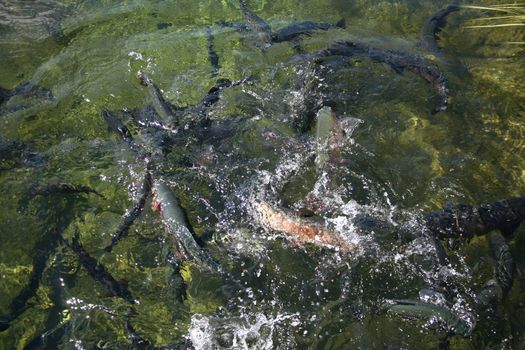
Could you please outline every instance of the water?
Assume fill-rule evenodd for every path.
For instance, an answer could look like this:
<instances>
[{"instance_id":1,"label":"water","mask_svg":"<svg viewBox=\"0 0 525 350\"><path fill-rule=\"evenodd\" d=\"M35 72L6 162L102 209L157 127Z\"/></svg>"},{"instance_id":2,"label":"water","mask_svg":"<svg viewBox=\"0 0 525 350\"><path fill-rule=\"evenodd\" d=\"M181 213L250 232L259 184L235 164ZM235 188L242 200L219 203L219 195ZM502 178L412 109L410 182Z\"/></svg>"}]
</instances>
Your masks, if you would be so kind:
<instances>
[{"instance_id":1,"label":"water","mask_svg":"<svg viewBox=\"0 0 525 350\"><path fill-rule=\"evenodd\" d=\"M244 22L236 1L48 1L3 1L0 5L0 87L12 89L25 80L51 91L54 98L41 94L11 98L0 110L0 138L21 143L14 157L1 159L0 317L9 314L12 302L31 281L32 272L40 265L41 278L6 330L0 331L0 349L35 348L41 338L50 349L133 348L133 335L156 347L175 348L191 342L196 349L413 349L447 347L459 349L524 347L524 280L519 273L508 296L492 310L479 310L478 293L487 281L494 278L490 248L485 236L454 244L448 251L450 265L439 267L432 241L421 234L423 214L451 203L479 204L525 193L525 102L523 46L504 43L524 40L521 28L463 29L468 20L483 14L469 9L451 14L439 40L446 62L434 58L449 78L450 104L448 111L431 116L436 91L413 73L396 74L390 67L364 58L328 61L322 76L316 75L313 63L295 53L291 43L279 43L262 51L250 34L216 24L220 21ZM164 178L180 199L194 233L206 242L206 248L228 276L200 270L189 262L178 264L173 242L149 204L111 253L103 251L138 194L146 165L127 145L107 129L100 110L130 110L150 104L151 96L135 76L142 70L158 85L166 99L177 106L196 105L219 78L238 80L250 77L250 82L223 91L220 101L209 110L231 133L202 141L177 143L155 168L155 175ZM300 39L303 52L314 52L339 39L415 53L420 29L428 16L448 3L444 1L325 1L251 1L247 4L275 30L299 20L334 23L344 17L348 28L324 30ZM316 162L315 126L301 136L291 126L291 119L303 111L313 85L324 98L337 101L337 115L356 118L339 146L339 163L321 169ZM300 243L266 226L257 215L257 203L268 202L271 208L302 209L306 197L315 199L317 215L351 250ZM384 306L398 299L421 300L443 305L474 331L469 336L447 333L443 321L406 319L386 312ZM75 236L92 256L139 301L134 305L110 293L104 285L90 276L69 246ZM99 193L26 197L31 186L62 183L89 186ZM523 227L509 246L519 271L524 272ZM209 32L221 66L216 73L209 63ZM383 224L365 228L359 223L365 216ZM439 289L439 282L446 279L451 287L447 293ZM134 136L138 129L125 119Z\"/></svg>"}]
</instances>

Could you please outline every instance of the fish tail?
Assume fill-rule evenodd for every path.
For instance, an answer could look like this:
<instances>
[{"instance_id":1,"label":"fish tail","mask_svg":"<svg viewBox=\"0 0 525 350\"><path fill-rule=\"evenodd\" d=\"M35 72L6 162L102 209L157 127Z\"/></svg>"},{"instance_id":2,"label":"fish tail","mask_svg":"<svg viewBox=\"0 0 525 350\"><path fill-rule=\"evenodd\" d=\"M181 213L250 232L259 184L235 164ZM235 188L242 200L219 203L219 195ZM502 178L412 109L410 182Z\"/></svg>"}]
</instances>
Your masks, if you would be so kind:
<instances>
[{"instance_id":1,"label":"fish tail","mask_svg":"<svg viewBox=\"0 0 525 350\"><path fill-rule=\"evenodd\" d=\"M12 94L11 90L10 90L3 88L0 87L0 105L7 101L12 95Z\"/></svg>"}]
</instances>

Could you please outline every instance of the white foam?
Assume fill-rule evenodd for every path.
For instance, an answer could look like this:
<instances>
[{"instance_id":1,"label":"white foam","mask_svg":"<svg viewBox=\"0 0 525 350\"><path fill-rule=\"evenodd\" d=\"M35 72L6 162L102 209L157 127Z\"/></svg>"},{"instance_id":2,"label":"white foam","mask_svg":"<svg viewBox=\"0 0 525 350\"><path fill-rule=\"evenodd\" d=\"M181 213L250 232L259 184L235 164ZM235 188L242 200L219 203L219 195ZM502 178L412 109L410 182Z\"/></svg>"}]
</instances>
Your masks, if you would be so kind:
<instances>
[{"instance_id":1,"label":"white foam","mask_svg":"<svg viewBox=\"0 0 525 350\"><path fill-rule=\"evenodd\" d=\"M196 350L221 349L273 349L274 345L273 341L274 333L279 331L284 327L297 327L301 324L297 314L279 314L275 316L270 316L260 312L249 312L238 316L223 317L213 316L208 317L198 314L192 315L191 324L189 330L189 337L193 345ZM292 332L279 332L279 336L280 342L284 340L282 338L285 334L289 334ZM289 338L288 343L294 341Z\"/></svg>"}]
</instances>

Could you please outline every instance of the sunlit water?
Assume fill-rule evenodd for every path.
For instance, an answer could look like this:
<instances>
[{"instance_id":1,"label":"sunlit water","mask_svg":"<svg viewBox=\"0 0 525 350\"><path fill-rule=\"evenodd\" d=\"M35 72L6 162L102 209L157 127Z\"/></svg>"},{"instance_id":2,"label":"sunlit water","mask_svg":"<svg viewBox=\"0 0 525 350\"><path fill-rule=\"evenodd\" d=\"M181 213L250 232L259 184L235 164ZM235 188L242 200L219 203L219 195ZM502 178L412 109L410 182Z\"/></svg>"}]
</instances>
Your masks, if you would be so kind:
<instances>
[{"instance_id":1,"label":"sunlit water","mask_svg":"<svg viewBox=\"0 0 525 350\"><path fill-rule=\"evenodd\" d=\"M439 265L432 240L425 235L421 220L427 212L441 208L447 203L482 203L525 194L525 102L523 46L504 44L508 41L523 41L524 30L509 28L464 30L465 21L482 14L468 9L450 15L439 42L447 62L434 58L449 78L450 104L448 111L431 116L435 91L420 78L408 72L397 74L388 66L362 58L327 61L320 77L308 55L339 39L420 54L419 31L428 16L448 3L444 1L251 1L247 4L275 30L301 20L335 23L344 17L347 29L335 28L300 38L301 56L285 41L261 51L253 35L217 23L244 21L236 1L3 1L0 5L0 88L12 88L27 80L51 91L53 96L16 96L0 108L0 138L24 142L24 155L35 153L43 157L24 161L2 158L0 170L0 317L8 313L12 301L30 281L34 257L49 252L37 291L7 329L0 333L0 349L38 348L36 339L45 339L43 348L116 349L133 348L129 326L152 347L211 349L435 349L521 348L525 346L524 237L523 227L509 246L519 269L512 290L502 304L480 311L476 293L494 276L490 249L485 236L450 246L448 267ZM103 252L138 194L146 163L105 126L101 110L129 110L149 104L152 98L136 77L139 70L148 74L171 103L182 106L197 104L219 78L250 81L225 91L211 110L213 119L231 127L231 135L174 146L155 169L179 197L195 234L207 242L205 248L224 270L224 275L199 270L197 266L183 261L179 272L172 241L148 203L146 209L111 253ZM352 250L298 243L263 225L258 218L257 203L263 202L288 210L299 209L309 194L320 200L319 216ZM316 162L315 127L303 135L291 128L291 120L302 112L311 86L324 98L337 102L339 117L354 118L340 146L339 164L320 169ZM428 301L453 312L472 332L469 336L457 335L436 319L410 320L386 313L385 305L401 299ZM111 295L103 285L89 276L65 242L50 243L57 231L68 243L77 234L83 246L118 281L125 283L137 301L132 315L128 301ZM31 186L57 182L89 186L101 194L38 197L23 201ZM220 69L214 73L208 56L211 32ZM445 279L452 287L446 299L439 287ZM382 224L375 226L360 225L364 216Z\"/></svg>"}]
</instances>

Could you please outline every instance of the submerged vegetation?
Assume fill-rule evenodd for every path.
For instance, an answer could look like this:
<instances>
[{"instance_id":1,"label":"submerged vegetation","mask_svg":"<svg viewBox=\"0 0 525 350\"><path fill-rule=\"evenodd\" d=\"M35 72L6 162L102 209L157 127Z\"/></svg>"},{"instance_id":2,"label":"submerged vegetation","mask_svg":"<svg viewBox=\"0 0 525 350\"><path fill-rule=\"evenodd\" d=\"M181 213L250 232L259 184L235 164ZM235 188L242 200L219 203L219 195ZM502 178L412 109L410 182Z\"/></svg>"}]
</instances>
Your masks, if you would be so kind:
<instances>
[{"instance_id":1,"label":"submerged vegetation","mask_svg":"<svg viewBox=\"0 0 525 350\"><path fill-rule=\"evenodd\" d=\"M477 10L487 13L485 17L474 18L470 20L470 24L468 24L464 27L468 29L473 29L515 27L525 27L525 4L521 3L515 3L513 4L505 4L489 6L462 5L462 8ZM525 45L525 41L515 41L509 40L504 43L512 44Z\"/></svg>"}]
</instances>

